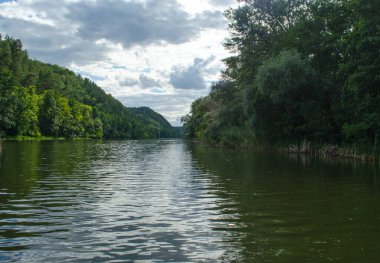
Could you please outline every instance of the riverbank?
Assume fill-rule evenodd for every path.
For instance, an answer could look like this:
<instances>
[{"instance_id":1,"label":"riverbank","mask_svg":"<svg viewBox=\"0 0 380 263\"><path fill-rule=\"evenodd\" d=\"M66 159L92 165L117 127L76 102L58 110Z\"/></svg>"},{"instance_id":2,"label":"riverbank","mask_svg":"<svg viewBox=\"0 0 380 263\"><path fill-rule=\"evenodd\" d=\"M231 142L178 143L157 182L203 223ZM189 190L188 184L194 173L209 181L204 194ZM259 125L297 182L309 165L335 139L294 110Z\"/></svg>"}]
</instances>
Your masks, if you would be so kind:
<instances>
[{"instance_id":1,"label":"riverbank","mask_svg":"<svg viewBox=\"0 0 380 263\"><path fill-rule=\"evenodd\" d=\"M202 140L192 140L192 142L199 143L207 144L216 147L221 147L239 149L248 149L253 150L259 152L280 152L292 154L308 155L323 158L336 158L357 160L364 161L376 162L380 162L380 155L372 153L370 147L362 146L349 145L341 146L329 144L314 144L309 141L303 141L297 144L281 144L259 143L258 142L250 144L215 144Z\"/></svg>"},{"instance_id":2,"label":"riverbank","mask_svg":"<svg viewBox=\"0 0 380 263\"><path fill-rule=\"evenodd\" d=\"M45 141L66 140L69 138L62 137L44 136L33 137L29 136L11 136L7 137L4 137L0 138L0 140L7 141ZM70 138L70 140L74 139L75 140L80 140L85 139L87 138Z\"/></svg>"},{"instance_id":3,"label":"riverbank","mask_svg":"<svg viewBox=\"0 0 380 263\"><path fill-rule=\"evenodd\" d=\"M379 161L380 157L378 154L373 153L369 147L358 147L353 145L351 146L342 146L326 144L320 145L316 144L314 145L310 142L304 141L297 145L293 143L289 145L286 150L290 153L309 154L321 157L326 157L330 158L332 157L348 159L352 159L366 161ZM366 150L362 149L366 148Z\"/></svg>"}]
</instances>

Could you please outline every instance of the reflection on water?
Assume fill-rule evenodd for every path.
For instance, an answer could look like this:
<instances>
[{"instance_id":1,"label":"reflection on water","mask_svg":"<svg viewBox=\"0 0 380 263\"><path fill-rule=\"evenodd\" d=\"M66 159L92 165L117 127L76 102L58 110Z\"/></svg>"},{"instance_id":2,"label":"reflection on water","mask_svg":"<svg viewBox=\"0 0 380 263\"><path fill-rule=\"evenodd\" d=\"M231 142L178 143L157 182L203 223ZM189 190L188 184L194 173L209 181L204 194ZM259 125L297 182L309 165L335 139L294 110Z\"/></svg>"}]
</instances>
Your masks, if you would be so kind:
<instances>
[{"instance_id":1,"label":"reflection on water","mask_svg":"<svg viewBox=\"0 0 380 263\"><path fill-rule=\"evenodd\" d=\"M0 158L0 261L44 262L67 261L93 261L122 262L135 260L189 262L205 261L272 262L322 261L351 262L376 262L380 254L380 197L377 166L332 160L326 161L274 154L258 154L247 151L237 151L187 144L177 140L152 141L122 141L108 142L86 141L40 142L3 142Z\"/></svg>"},{"instance_id":2,"label":"reflection on water","mask_svg":"<svg viewBox=\"0 0 380 263\"><path fill-rule=\"evenodd\" d=\"M237 257L242 261L273 262L302 262L308 260L315 262L333 261L338 262L377 262L380 254L380 198L377 167L373 165L355 164L347 161L329 160L318 160L301 156L293 156L274 154L259 154L246 151L238 151L214 149L209 147L195 146L192 150L194 157L202 167L210 173L213 185L219 189L218 196L229 201L231 205L222 204L217 208L224 216L222 221L240 226L236 231L226 231L222 241L231 249L226 249L225 255L229 256L230 252L238 249Z\"/></svg>"},{"instance_id":3,"label":"reflection on water","mask_svg":"<svg viewBox=\"0 0 380 263\"><path fill-rule=\"evenodd\" d=\"M190 261L200 259L217 259L222 252L222 247L213 241L219 239L221 234L212 230L210 218L217 216L212 210L216 197L210 187L210 180L193 164L190 153L185 151L181 141L144 141L108 142L78 141L76 142L7 142L1 160L0 199L1 197L0 234L3 238L0 242L2 260L15 260L29 262L42 259L50 262L66 259L80 261L136 260L155 259L178 261Z\"/></svg>"}]
</instances>

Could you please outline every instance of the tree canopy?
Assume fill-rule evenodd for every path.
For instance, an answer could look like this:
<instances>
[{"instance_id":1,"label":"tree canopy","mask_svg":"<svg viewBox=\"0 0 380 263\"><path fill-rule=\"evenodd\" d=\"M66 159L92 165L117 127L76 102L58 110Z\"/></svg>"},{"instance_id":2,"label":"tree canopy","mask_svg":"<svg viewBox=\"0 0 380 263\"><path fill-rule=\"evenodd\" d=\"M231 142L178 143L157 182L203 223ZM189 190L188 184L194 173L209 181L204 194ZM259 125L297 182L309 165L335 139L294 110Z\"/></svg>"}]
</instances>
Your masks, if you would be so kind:
<instances>
[{"instance_id":1,"label":"tree canopy","mask_svg":"<svg viewBox=\"0 0 380 263\"><path fill-rule=\"evenodd\" d=\"M209 95L194 101L189 114L183 118L185 136L225 144L239 144L259 142L293 142L304 140L327 143L367 144L375 151L379 152L380 126L380 11L377 0L241 0L241 6L227 10L225 14L229 21L230 36L224 45L233 55L225 60L226 68L222 73L222 79L214 84Z\"/></svg>"}]
</instances>

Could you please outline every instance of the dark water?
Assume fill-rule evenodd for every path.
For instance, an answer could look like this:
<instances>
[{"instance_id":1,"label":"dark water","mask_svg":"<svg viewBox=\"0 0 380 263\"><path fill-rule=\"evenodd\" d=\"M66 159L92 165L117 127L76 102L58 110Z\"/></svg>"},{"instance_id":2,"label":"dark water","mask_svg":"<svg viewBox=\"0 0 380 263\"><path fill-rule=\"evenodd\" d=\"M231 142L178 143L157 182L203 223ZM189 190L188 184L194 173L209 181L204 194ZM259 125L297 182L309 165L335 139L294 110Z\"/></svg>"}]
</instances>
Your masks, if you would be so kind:
<instances>
[{"instance_id":1,"label":"dark water","mask_svg":"<svg viewBox=\"0 0 380 263\"><path fill-rule=\"evenodd\" d=\"M237 151L185 144L181 141L132 141L110 142L83 141L61 142L1 142L0 151L0 262L126 262L130 261L147 262L327 262L380 262L380 182L378 164L365 164L334 160L320 160L275 154L259 154L246 151Z\"/></svg>"}]
</instances>

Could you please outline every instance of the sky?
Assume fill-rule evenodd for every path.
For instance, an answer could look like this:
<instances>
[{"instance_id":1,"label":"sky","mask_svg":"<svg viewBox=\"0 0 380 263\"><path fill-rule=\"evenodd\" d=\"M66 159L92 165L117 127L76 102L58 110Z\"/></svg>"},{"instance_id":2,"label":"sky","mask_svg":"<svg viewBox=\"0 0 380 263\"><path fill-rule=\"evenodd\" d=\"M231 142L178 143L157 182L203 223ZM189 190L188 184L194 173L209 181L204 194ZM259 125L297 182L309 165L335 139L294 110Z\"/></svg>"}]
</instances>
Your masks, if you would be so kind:
<instances>
[{"instance_id":1,"label":"sky","mask_svg":"<svg viewBox=\"0 0 380 263\"><path fill-rule=\"evenodd\" d=\"M223 14L224 10L237 4L235 0L48 0L0 0L0 33L21 40L30 57L41 61L66 67L92 80L108 93L128 107L148 106L163 115L172 125L179 126L181 117L189 112L191 103L197 98L208 94L211 84L217 81L224 66L222 59L231 55L223 48L223 43L228 36L227 21Z\"/></svg>"}]
</instances>

